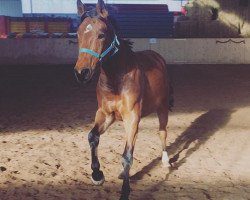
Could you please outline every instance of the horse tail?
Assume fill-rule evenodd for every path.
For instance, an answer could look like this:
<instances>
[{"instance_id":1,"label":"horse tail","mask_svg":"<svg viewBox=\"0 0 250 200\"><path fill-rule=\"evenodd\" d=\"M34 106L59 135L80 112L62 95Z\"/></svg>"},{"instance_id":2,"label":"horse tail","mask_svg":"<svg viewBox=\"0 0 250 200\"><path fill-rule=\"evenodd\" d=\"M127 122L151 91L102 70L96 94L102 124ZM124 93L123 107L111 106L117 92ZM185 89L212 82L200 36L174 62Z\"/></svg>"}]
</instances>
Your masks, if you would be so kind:
<instances>
[{"instance_id":1,"label":"horse tail","mask_svg":"<svg viewBox=\"0 0 250 200\"><path fill-rule=\"evenodd\" d=\"M174 90L172 85L170 81L169 86L169 109L172 113L172 109L174 106Z\"/></svg>"}]
</instances>

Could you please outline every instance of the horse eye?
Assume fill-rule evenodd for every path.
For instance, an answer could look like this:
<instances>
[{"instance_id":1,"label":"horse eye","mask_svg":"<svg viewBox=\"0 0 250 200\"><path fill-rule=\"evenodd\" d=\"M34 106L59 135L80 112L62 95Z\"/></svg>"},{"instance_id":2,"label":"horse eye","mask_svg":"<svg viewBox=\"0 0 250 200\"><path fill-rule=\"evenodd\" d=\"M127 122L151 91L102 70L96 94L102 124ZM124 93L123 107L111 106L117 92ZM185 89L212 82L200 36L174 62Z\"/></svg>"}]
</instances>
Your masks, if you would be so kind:
<instances>
[{"instance_id":1,"label":"horse eye","mask_svg":"<svg viewBox=\"0 0 250 200\"><path fill-rule=\"evenodd\" d=\"M105 36L105 34L103 33L98 35L98 39L103 39Z\"/></svg>"}]
</instances>

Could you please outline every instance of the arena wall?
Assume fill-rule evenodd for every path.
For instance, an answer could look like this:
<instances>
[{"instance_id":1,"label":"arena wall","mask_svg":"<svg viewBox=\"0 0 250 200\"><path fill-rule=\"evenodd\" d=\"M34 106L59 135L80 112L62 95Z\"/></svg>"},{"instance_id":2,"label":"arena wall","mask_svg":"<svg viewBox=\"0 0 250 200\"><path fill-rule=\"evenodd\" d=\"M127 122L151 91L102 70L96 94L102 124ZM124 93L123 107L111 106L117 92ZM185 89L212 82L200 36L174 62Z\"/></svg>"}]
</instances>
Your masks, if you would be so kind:
<instances>
[{"instance_id":1,"label":"arena wall","mask_svg":"<svg viewBox=\"0 0 250 200\"><path fill-rule=\"evenodd\" d=\"M134 50L140 50L151 49L160 53L166 60L170 64L250 64L250 39L237 38L231 39L227 38L219 39L214 38L206 39L201 39L131 39L134 43ZM73 39L4 39L0 41L0 65L46 64L74 64L78 55L78 46Z\"/></svg>"}]
</instances>

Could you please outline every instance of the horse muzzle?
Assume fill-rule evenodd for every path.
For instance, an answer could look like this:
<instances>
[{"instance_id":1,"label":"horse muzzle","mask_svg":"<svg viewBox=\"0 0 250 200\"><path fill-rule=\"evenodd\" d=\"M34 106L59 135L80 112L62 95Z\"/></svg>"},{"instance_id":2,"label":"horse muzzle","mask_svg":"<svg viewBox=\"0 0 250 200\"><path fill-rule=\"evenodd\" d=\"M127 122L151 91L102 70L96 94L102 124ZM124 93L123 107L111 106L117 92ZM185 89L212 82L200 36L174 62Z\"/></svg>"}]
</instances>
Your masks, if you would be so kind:
<instances>
[{"instance_id":1,"label":"horse muzzle","mask_svg":"<svg viewBox=\"0 0 250 200\"><path fill-rule=\"evenodd\" d=\"M89 68L86 68L84 69L79 72L79 71L75 69L74 74L75 72L75 76L78 82L81 83L86 83L90 81L93 75L93 70Z\"/></svg>"}]
</instances>

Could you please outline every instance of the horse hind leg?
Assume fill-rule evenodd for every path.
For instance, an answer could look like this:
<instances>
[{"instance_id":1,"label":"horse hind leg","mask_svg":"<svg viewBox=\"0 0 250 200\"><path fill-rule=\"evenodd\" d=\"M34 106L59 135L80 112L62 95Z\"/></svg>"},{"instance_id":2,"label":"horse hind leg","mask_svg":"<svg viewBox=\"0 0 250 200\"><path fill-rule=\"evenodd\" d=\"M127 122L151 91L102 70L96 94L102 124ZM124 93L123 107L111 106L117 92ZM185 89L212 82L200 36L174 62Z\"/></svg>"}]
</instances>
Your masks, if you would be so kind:
<instances>
[{"instance_id":1,"label":"horse hind leg","mask_svg":"<svg viewBox=\"0 0 250 200\"><path fill-rule=\"evenodd\" d=\"M159 134L161 142L162 148L162 161L163 167L170 167L168 154L166 148L167 131L168 115L168 106L162 106L158 109L157 113L159 120Z\"/></svg>"}]
</instances>

